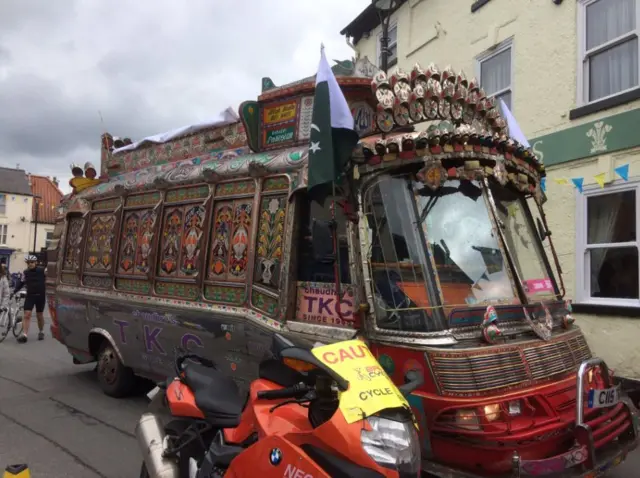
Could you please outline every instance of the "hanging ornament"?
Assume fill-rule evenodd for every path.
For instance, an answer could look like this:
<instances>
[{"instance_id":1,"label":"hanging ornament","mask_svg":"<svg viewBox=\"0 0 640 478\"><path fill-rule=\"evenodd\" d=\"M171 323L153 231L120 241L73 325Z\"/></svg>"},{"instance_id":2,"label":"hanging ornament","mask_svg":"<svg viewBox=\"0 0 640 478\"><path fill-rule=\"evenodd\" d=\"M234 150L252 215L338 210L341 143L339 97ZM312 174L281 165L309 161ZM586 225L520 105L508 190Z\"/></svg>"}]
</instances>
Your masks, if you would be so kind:
<instances>
[{"instance_id":1,"label":"hanging ornament","mask_svg":"<svg viewBox=\"0 0 640 478\"><path fill-rule=\"evenodd\" d=\"M572 306L570 301L566 299L565 303L565 307L566 313L563 318L562 324L564 329L569 329L574 324L575 320L572 315Z\"/></svg>"},{"instance_id":2,"label":"hanging ornament","mask_svg":"<svg viewBox=\"0 0 640 478\"><path fill-rule=\"evenodd\" d=\"M485 312L484 317L482 324L482 330L483 336L486 342L490 344L494 344L502 335L502 330L498 327L497 323L498 317L497 313L494 307L490 305L487 308Z\"/></svg>"}]
</instances>

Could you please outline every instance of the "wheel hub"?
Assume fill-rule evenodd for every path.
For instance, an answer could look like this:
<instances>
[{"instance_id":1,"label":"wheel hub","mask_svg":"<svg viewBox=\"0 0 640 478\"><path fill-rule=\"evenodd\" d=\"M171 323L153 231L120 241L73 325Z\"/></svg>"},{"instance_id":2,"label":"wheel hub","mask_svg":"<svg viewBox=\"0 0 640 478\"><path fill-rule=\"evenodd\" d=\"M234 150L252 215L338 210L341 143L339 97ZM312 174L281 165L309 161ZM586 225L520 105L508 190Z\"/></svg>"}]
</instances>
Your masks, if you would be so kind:
<instances>
[{"instance_id":1,"label":"wheel hub","mask_svg":"<svg viewBox=\"0 0 640 478\"><path fill-rule=\"evenodd\" d=\"M116 380L117 374L117 369L118 361L113 351L107 349L101 356L101 357L98 369L100 374L105 381L109 384L113 384Z\"/></svg>"}]
</instances>

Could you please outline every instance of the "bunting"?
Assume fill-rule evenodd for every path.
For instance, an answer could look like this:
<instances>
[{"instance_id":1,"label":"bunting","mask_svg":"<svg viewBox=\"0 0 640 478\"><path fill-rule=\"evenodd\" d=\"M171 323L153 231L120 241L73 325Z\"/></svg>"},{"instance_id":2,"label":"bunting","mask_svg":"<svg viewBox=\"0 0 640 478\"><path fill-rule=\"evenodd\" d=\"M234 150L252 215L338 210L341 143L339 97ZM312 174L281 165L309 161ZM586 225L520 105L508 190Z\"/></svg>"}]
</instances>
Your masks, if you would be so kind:
<instances>
[{"instance_id":1,"label":"bunting","mask_svg":"<svg viewBox=\"0 0 640 478\"><path fill-rule=\"evenodd\" d=\"M554 182L559 185L573 185L581 194L583 191L585 178L581 177L565 178L562 177L558 178L553 178ZM624 181L628 181L630 172L630 164L625 164L614 168L615 174ZM607 174L603 172L597 174L592 177L595 183L602 189L604 188L607 181ZM541 187L542 191L546 191L546 182L544 177L541 181Z\"/></svg>"}]
</instances>

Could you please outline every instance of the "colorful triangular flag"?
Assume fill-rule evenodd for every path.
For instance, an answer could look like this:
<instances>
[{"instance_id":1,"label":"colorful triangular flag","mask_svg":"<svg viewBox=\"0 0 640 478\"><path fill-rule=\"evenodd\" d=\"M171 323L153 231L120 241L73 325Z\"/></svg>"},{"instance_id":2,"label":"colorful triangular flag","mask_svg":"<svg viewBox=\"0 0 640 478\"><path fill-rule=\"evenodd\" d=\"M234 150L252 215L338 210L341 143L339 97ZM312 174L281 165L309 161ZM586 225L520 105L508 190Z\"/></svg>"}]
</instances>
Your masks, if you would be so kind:
<instances>
[{"instance_id":1,"label":"colorful triangular flag","mask_svg":"<svg viewBox=\"0 0 640 478\"><path fill-rule=\"evenodd\" d=\"M599 186L600 188L604 188L605 181L605 177L606 173L602 172L604 173L600 173L594 176L594 179Z\"/></svg>"},{"instance_id":2,"label":"colorful triangular flag","mask_svg":"<svg viewBox=\"0 0 640 478\"><path fill-rule=\"evenodd\" d=\"M629 175L629 164L625 164L614 169L615 173L621 177L624 181L628 181Z\"/></svg>"},{"instance_id":3,"label":"colorful triangular flag","mask_svg":"<svg viewBox=\"0 0 640 478\"><path fill-rule=\"evenodd\" d=\"M546 192L546 178L541 178L540 183L540 185L542 192Z\"/></svg>"},{"instance_id":4,"label":"colorful triangular flag","mask_svg":"<svg viewBox=\"0 0 640 478\"><path fill-rule=\"evenodd\" d=\"M554 182L559 185L565 185L569 184L568 180L564 178L554 178Z\"/></svg>"},{"instance_id":5,"label":"colorful triangular flag","mask_svg":"<svg viewBox=\"0 0 640 478\"><path fill-rule=\"evenodd\" d=\"M583 191L583 185L584 179L583 177L580 177L576 178L572 178L571 180L574 185L579 191L581 194Z\"/></svg>"}]
</instances>

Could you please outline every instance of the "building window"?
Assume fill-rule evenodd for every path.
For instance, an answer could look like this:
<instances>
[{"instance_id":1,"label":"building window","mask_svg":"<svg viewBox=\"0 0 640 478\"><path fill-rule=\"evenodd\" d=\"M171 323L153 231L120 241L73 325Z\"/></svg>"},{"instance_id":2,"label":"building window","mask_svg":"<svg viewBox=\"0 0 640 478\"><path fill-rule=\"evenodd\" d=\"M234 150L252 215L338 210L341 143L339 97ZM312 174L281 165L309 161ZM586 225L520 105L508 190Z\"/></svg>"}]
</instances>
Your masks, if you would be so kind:
<instances>
[{"instance_id":1,"label":"building window","mask_svg":"<svg viewBox=\"0 0 640 478\"><path fill-rule=\"evenodd\" d=\"M54 231L46 231L46 235L45 248L48 249L49 249L53 240L54 233L52 232Z\"/></svg>"},{"instance_id":2,"label":"building window","mask_svg":"<svg viewBox=\"0 0 640 478\"><path fill-rule=\"evenodd\" d=\"M622 93L639 85L639 38L638 13L640 9L640 0L581 0L579 13L579 44L582 67L578 69L579 81L579 103L587 103Z\"/></svg>"},{"instance_id":3,"label":"building window","mask_svg":"<svg viewBox=\"0 0 640 478\"><path fill-rule=\"evenodd\" d=\"M487 95L503 100L509 109L512 109L512 40L509 39L490 51L486 52L477 58L477 74L481 85Z\"/></svg>"},{"instance_id":4,"label":"building window","mask_svg":"<svg viewBox=\"0 0 640 478\"><path fill-rule=\"evenodd\" d=\"M6 245L7 243L8 225L4 224L0 226L0 244L2 245Z\"/></svg>"},{"instance_id":5,"label":"building window","mask_svg":"<svg viewBox=\"0 0 640 478\"><path fill-rule=\"evenodd\" d=\"M637 228L639 220L640 202L640 184L613 186L602 190L585 191L578 202L577 225L577 295L578 302L587 304L629 306L640 307L639 264L639 241Z\"/></svg>"},{"instance_id":6,"label":"building window","mask_svg":"<svg viewBox=\"0 0 640 478\"><path fill-rule=\"evenodd\" d=\"M388 67L390 68L396 64L398 60L397 41L397 24L389 24L389 42L388 44L389 54L387 62ZM382 32L380 32L377 37L377 46L378 66L381 67L382 65Z\"/></svg>"},{"instance_id":7,"label":"building window","mask_svg":"<svg viewBox=\"0 0 640 478\"><path fill-rule=\"evenodd\" d=\"M7 196L3 194L0 194L0 215L4 216L5 214L6 216L6 208Z\"/></svg>"}]
</instances>

